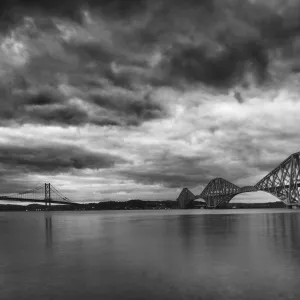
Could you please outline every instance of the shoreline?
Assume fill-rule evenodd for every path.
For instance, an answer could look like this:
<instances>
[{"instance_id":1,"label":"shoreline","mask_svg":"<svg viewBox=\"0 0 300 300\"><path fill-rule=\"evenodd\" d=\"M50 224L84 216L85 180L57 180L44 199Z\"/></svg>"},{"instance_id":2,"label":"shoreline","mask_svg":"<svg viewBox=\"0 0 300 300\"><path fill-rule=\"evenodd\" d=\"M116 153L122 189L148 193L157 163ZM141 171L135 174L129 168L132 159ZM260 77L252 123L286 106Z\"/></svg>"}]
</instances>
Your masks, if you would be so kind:
<instances>
[{"instance_id":1,"label":"shoreline","mask_svg":"<svg viewBox=\"0 0 300 300\"><path fill-rule=\"evenodd\" d=\"M134 200L124 201L125 202L108 201L96 203L91 203L72 205L57 205L47 206L39 204L20 205L16 204L0 204L0 211L68 211L73 211L108 210L151 210L178 209L178 205L177 201L152 201ZM229 203L221 207L217 208L217 210L228 209L253 209L264 208L268 209L273 208L287 208L283 202L276 201L278 202L256 203ZM193 206L187 207L190 209L194 209L196 210L203 209L212 210L206 207L205 203L201 202L196 202Z\"/></svg>"}]
</instances>

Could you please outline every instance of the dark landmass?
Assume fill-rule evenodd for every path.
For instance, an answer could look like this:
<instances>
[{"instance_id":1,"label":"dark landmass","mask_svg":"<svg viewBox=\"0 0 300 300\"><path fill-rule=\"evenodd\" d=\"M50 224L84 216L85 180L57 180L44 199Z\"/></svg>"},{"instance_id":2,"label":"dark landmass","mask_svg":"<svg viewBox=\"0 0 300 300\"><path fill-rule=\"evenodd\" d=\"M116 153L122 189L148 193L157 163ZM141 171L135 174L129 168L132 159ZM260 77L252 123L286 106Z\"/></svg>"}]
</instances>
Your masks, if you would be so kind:
<instances>
[{"instance_id":1,"label":"dark landmass","mask_svg":"<svg viewBox=\"0 0 300 300\"><path fill-rule=\"evenodd\" d=\"M237 208L241 209L252 208L285 208L286 206L283 202L279 201L277 202L259 203L229 203L224 207L219 207L221 208L232 209Z\"/></svg>"},{"instance_id":2,"label":"dark landmass","mask_svg":"<svg viewBox=\"0 0 300 300\"><path fill-rule=\"evenodd\" d=\"M36 211L51 210L55 211L88 210L132 210L155 209L177 209L177 201L154 201L132 200L123 202L109 201L105 202L70 205L53 205L49 208L39 204L21 205L15 205L11 204L3 205L0 204L0 211ZM285 208L285 204L282 202L270 202L268 203L230 203L218 208L223 209L229 209L262 208ZM192 205L188 208L195 209L207 208L205 202L198 201L194 201Z\"/></svg>"},{"instance_id":3,"label":"dark landmass","mask_svg":"<svg viewBox=\"0 0 300 300\"><path fill-rule=\"evenodd\" d=\"M52 205L51 208L47 207L47 210L59 211L70 210L127 210L138 209L136 210L145 209L173 209L177 208L177 201L153 201L131 200L128 201L121 202L111 201L103 202L72 205ZM37 204L21 205L17 205L9 204L7 205L0 205L0 211L27 211L46 210L45 205Z\"/></svg>"}]
</instances>

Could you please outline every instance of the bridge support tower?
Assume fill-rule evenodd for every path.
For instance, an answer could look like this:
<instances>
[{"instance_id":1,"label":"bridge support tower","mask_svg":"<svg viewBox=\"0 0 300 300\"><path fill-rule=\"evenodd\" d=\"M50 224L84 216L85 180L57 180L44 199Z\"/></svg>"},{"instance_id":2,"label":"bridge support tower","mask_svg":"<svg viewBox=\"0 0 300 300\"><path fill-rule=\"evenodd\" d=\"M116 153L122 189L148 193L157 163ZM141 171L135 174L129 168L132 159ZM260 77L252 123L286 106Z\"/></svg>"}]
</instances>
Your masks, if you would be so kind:
<instances>
[{"instance_id":1,"label":"bridge support tower","mask_svg":"<svg viewBox=\"0 0 300 300\"><path fill-rule=\"evenodd\" d=\"M51 207L51 188L50 183L45 183L45 204L47 208L47 206Z\"/></svg>"},{"instance_id":2,"label":"bridge support tower","mask_svg":"<svg viewBox=\"0 0 300 300\"><path fill-rule=\"evenodd\" d=\"M300 207L299 205L293 204L291 205L287 205L287 208L290 209L295 209L293 208L299 209Z\"/></svg>"}]
</instances>

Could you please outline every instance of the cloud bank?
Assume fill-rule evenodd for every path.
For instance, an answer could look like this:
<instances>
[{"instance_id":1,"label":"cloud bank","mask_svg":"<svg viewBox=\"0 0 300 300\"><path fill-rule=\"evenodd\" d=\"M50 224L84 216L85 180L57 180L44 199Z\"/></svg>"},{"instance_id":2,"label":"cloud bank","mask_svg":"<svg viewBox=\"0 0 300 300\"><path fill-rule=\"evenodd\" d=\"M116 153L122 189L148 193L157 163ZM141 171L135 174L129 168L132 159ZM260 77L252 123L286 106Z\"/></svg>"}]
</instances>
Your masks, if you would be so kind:
<instances>
[{"instance_id":1,"label":"cloud bank","mask_svg":"<svg viewBox=\"0 0 300 300\"><path fill-rule=\"evenodd\" d=\"M175 199L181 188L186 186L198 194L213 177L223 177L239 185L253 185L292 153L298 151L298 132L300 49L300 1L262 0L251 1L225 0L203 1L184 0L78 1L1 1L0 36L0 162L1 168L0 181L1 193L17 190L40 181L54 182L72 198L90 200L143 198L150 199Z\"/></svg>"}]
</instances>

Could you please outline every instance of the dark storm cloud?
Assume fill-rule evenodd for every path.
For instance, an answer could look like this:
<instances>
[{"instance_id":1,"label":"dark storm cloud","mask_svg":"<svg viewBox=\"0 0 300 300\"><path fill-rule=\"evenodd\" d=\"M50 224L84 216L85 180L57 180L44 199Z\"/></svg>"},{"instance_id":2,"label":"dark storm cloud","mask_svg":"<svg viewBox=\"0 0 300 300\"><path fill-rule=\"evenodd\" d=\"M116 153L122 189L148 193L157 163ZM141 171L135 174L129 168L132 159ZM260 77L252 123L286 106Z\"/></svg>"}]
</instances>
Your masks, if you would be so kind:
<instances>
[{"instance_id":1,"label":"dark storm cloud","mask_svg":"<svg viewBox=\"0 0 300 300\"><path fill-rule=\"evenodd\" d=\"M197 32L191 32L190 42L180 43L176 42L171 49L170 53L167 57L170 73L174 72L179 77L192 82L200 82L217 87L228 87L240 84L247 88L248 84L244 76L252 73L257 85L262 84L271 79L270 68L275 60L284 61L288 59L292 66L298 65L299 51L297 40L300 33L300 1L289 2L284 7L275 1L271 5L266 1L256 1L252 3L248 1L233 1L214 1L214 10L205 17L212 20L208 22L198 21L197 26L199 33L204 33L205 41L197 40ZM230 17L226 16L228 12Z\"/></svg>"},{"instance_id":2,"label":"dark storm cloud","mask_svg":"<svg viewBox=\"0 0 300 300\"><path fill-rule=\"evenodd\" d=\"M189 175L185 175L177 174L177 172L164 174L159 171L150 172L140 171L141 170L131 171L130 170L123 174L129 179L131 179L138 183L141 183L145 185L161 184L163 186L169 188L192 187L201 184L205 184L209 181L202 177L201 174Z\"/></svg>"},{"instance_id":3,"label":"dark storm cloud","mask_svg":"<svg viewBox=\"0 0 300 300\"><path fill-rule=\"evenodd\" d=\"M298 132L287 132L283 129L274 128L258 129L250 133L241 126L236 123L232 123L232 129L227 128L227 136L231 137L213 143L213 146L218 148L227 155L230 155L232 160L237 168L237 174L230 165L227 170L228 174L223 173L224 178L233 182L249 175L256 175L261 174L261 178L268 174L287 158L291 155L294 150L298 148L298 142L299 136ZM286 141L289 141L290 147L285 148ZM249 182L249 184L254 184L257 182ZM219 170L220 174L223 172Z\"/></svg>"},{"instance_id":4,"label":"dark storm cloud","mask_svg":"<svg viewBox=\"0 0 300 300\"><path fill-rule=\"evenodd\" d=\"M252 167L256 167L259 170L264 174L261 179L266 175L268 174L278 166L284 159L280 159L276 158L277 159L273 159L254 161L256 162L252 163Z\"/></svg>"},{"instance_id":5,"label":"dark storm cloud","mask_svg":"<svg viewBox=\"0 0 300 300\"><path fill-rule=\"evenodd\" d=\"M41 107L37 107L30 111L26 111L26 114L22 115L17 119L21 124L28 123L36 123L48 125L75 125L84 124L90 122L88 113L79 107L70 105L66 106L55 107L55 106L47 108Z\"/></svg>"},{"instance_id":6,"label":"dark storm cloud","mask_svg":"<svg viewBox=\"0 0 300 300\"><path fill-rule=\"evenodd\" d=\"M47 15L71 19L79 22L83 19L80 13L80 9L88 9L99 8L105 13L116 17L125 16L127 17L139 11L145 7L146 0L128 0L124 1L120 0L63 0L65 1L55 0L51 1L47 0L1 0L0 7L1 17L0 26L6 31L11 25L19 22L21 17L29 12L34 13L43 13Z\"/></svg>"},{"instance_id":7,"label":"dark storm cloud","mask_svg":"<svg viewBox=\"0 0 300 300\"><path fill-rule=\"evenodd\" d=\"M234 94L234 96L240 104L244 103L245 101L242 96L240 92L235 91Z\"/></svg>"},{"instance_id":8,"label":"dark storm cloud","mask_svg":"<svg viewBox=\"0 0 300 300\"><path fill-rule=\"evenodd\" d=\"M81 169L97 169L112 168L117 163L122 163L125 161L119 157L117 157L112 155L94 152L74 146L61 145L54 143L50 145L40 145L24 146L6 145L0 144L0 163L2 169L13 170L17 173L20 172L31 173L35 172L40 173L66 173L74 169L80 170Z\"/></svg>"},{"instance_id":9,"label":"dark storm cloud","mask_svg":"<svg viewBox=\"0 0 300 300\"><path fill-rule=\"evenodd\" d=\"M98 106L115 112L122 119L126 118L128 123L131 125L138 125L143 121L155 119L165 116L164 108L158 103L154 102L149 94L145 96L140 99L132 99L133 95L118 95L116 92L116 95L98 95L96 94L91 96L92 101Z\"/></svg>"},{"instance_id":10,"label":"dark storm cloud","mask_svg":"<svg viewBox=\"0 0 300 300\"><path fill-rule=\"evenodd\" d=\"M208 184L209 181L217 176L217 174L226 174L226 170L214 165L213 161L207 156L199 156L185 157L181 155L176 155L169 153L157 156L147 160L147 167L140 169L136 169L132 168L126 171L122 171L121 175L136 182L148 185L155 184L161 184L162 186L170 188L191 187Z\"/></svg>"},{"instance_id":11,"label":"dark storm cloud","mask_svg":"<svg viewBox=\"0 0 300 300\"><path fill-rule=\"evenodd\" d=\"M268 156L263 157L259 157L259 158L252 161L246 163L250 166L253 167L262 172L266 175L270 173L291 155L294 154L289 150L285 152L280 149L275 149L273 148L268 151Z\"/></svg>"},{"instance_id":12,"label":"dark storm cloud","mask_svg":"<svg viewBox=\"0 0 300 300\"><path fill-rule=\"evenodd\" d=\"M8 193L18 192L23 191L28 189L28 182L26 177L25 179L23 175L19 177L20 173L17 173L16 170L11 170L9 168L5 169L0 170L0 195L2 195Z\"/></svg>"},{"instance_id":13,"label":"dark storm cloud","mask_svg":"<svg viewBox=\"0 0 300 300\"><path fill-rule=\"evenodd\" d=\"M112 169L117 164L121 164L126 161L122 158L104 153L99 153L90 151L81 147L63 145L55 143L42 145L33 143L27 146L0 144L0 194L16 192L27 190L29 186L34 186L42 183L30 177L35 174L49 176L56 176L62 174L70 174L74 171L77 172L81 170L88 169L96 170L101 169Z\"/></svg>"},{"instance_id":14,"label":"dark storm cloud","mask_svg":"<svg viewBox=\"0 0 300 300\"><path fill-rule=\"evenodd\" d=\"M252 72L254 72L259 82L262 82L266 77L266 72L268 64L268 59L264 47L256 41L247 41L244 45L227 44L220 54L212 55L210 49L206 49L202 46L196 46L192 45L186 46L175 46L171 53L168 54L169 73L173 80L177 78L183 78L189 82L202 82L209 85L218 86L231 86L242 78L243 74L245 74L247 68L251 63Z\"/></svg>"},{"instance_id":15,"label":"dark storm cloud","mask_svg":"<svg viewBox=\"0 0 300 300\"><path fill-rule=\"evenodd\" d=\"M180 188L184 187L191 188L202 185L204 187L213 179L220 176L229 181L234 182L238 179L244 174L241 169L238 174L236 171L235 174L230 174L230 179L225 176L228 175L229 170L222 169L216 168L212 163L210 172L208 167L198 168L194 168L193 171L185 169L169 170L165 169L165 170L148 171L138 170L130 170L121 174L129 179L131 179L138 183L141 183L146 185L159 184L167 188Z\"/></svg>"},{"instance_id":16,"label":"dark storm cloud","mask_svg":"<svg viewBox=\"0 0 300 300\"><path fill-rule=\"evenodd\" d=\"M39 91L34 95L28 96L26 84L20 88L24 93L19 92L18 96L7 93L2 98L4 102L0 115L2 119L1 124L9 123L13 120L18 123L32 123L70 125L78 125L90 123L100 125L139 125L146 121L167 116L162 104L146 97L121 98L117 95L104 96L99 90L122 88L137 94L148 85L153 89L159 86L171 85L176 88L183 87L190 88L191 84L202 83L217 88L227 88L242 84L246 88L249 84L246 78L249 73L254 77L257 84L262 84L270 77L269 70L273 57L272 51L278 50L279 59L299 55L292 43L296 34L300 32L300 22L297 13L300 1L292 8L280 13L276 7L259 2L252 4L248 1L197 1L193 0L159 1L112 1L76 1L16 0L14 1L1 1L0 8L3 13L2 21L13 29L13 24L5 16L18 20L23 16L40 14L42 19L53 16L76 20L81 8L88 8L105 23L110 32L108 44L105 38L91 41L65 40L59 39L57 49L63 53L61 58L51 58L49 54L33 58L26 67L28 74L36 74L36 81L46 81L60 73L65 74L69 79L69 83L81 90L82 101L102 107L103 111L96 115L89 109L71 103L67 97L55 92L47 93ZM155 48L161 54L162 58L152 65L150 57ZM136 16L145 16L146 22L133 26ZM122 31L119 26L126 24L130 30ZM244 100L236 92L235 97L241 104ZM297 70L294 61L292 70ZM70 58L74 59L69 63L65 62ZM111 66L117 64L117 71ZM75 72L77 77L72 83ZM115 23L121 20L126 23Z\"/></svg>"},{"instance_id":17,"label":"dark storm cloud","mask_svg":"<svg viewBox=\"0 0 300 300\"><path fill-rule=\"evenodd\" d=\"M113 85L133 90L136 85L141 82L144 84L147 79L143 72L146 72L148 65L146 59L140 59L135 57L134 53L132 53L130 49L126 49L130 44L124 36L124 39L119 35L121 41L117 40L116 42L121 44L113 48L100 41L91 41L80 44L71 41L63 44L63 46L67 53L74 55L80 61L82 68L86 73L86 76L95 77L96 79L103 78ZM92 78L81 78L81 80L90 81L90 85L93 87L103 87ZM92 72L88 75L88 71L83 69L89 64L94 64ZM113 65L115 65L117 70L119 66L123 69L119 72L114 70Z\"/></svg>"},{"instance_id":18,"label":"dark storm cloud","mask_svg":"<svg viewBox=\"0 0 300 300\"><path fill-rule=\"evenodd\" d=\"M296 73L300 73L300 65L296 65L292 67L292 72Z\"/></svg>"},{"instance_id":19,"label":"dark storm cloud","mask_svg":"<svg viewBox=\"0 0 300 300\"><path fill-rule=\"evenodd\" d=\"M275 139L270 132L265 138L254 137L245 132L241 133L235 128L235 130L227 132L227 136L233 135L232 137L219 140L217 136L214 141L210 144L211 149L218 149L219 154L211 153L206 149L202 155L187 157L183 155L175 155L171 153L165 153L162 155L156 155L148 154L146 159L144 168L131 168L130 170L122 171L121 175L136 182L147 185L158 184L168 188L178 188L185 187L192 188L198 186L206 186L212 178L221 177L235 184L249 177L251 181L245 181L243 185L254 185L259 180L269 173L291 154L284 154L281 149L270 148L268 144L264 145L263 142ZM254 182L252 176L256 176Z\"/></svg>"},{"instance_id":20,"label":"dark storm cloud","mask_svg":"<svg viewBox=\"0 0 300 300\"><path fill-rule=\"evenodd\" d=\"M263 84L266 80L270 79L269 68L273 61L275 51L279 50L279 56L275 59L282 59L291 58L291 52L295 56L299 56L291 44L300 32L300 20L298 11L300 11L300 1L294 2L294 6L279 13L279 7L268 5L262 2L251 3L247 1L214 1L210 11L196 5L186 6L179 10L179 6L173 5L166 14L160 17L159 13L153 17L153 21L145 30L145 34L140 37L142 41L144 36L153 43L168 44L164 53L164 58L161 65L162 71L161 84L169 84L177 86L183 81L185 84L197 82L220 88L234 86L241 83L247 88L249 83L245 77L250 72L258 85ZM176 23L176 20L184 20L184 22ZM153 35L153 39L148 38Z\"/></svg>"},{"instance_id":21,"label":"dark storm cloud","mask_svg":"<svg viewBox=\"0 0 300 300\"><path fill-rule=\"evenodd\" d=\"M5 97L2 101L2 109L0 112L1 119L0 124L3 125L11 124L12 122L20 124L31 123L62 125L75 125L89 123L89 115L85 110L75 105L70 105L62 95L54 89L49 89L47 90L43 90L33 93L24 91L19 95L14 95L9 91L5 91Z\"/></svg>"},{"instance_id":22,"label":"dark storm cloud","mask_svg":"<svg viewBox=\"0 0 300 300\"><path fill-rule=\"evenodd\" d=\"M59 95L52 94L51 92L45 91L41 91L41 92L35 95L30 96L22 98L21 101L27 106L45 106L55 104L59 104L61 101Z\"/></svg>"},{"instance_id":23,"label":"dark storm cloud","mask_svg":"<svg viewBox=\"0 0 300 300\"><path fill-rule=\"evenodd\" d=\"M132 99L128 96L125 98L117 92L109 96L96 94L90 96L86 93L86 97L92 99L86 99L79 104L68 100L65 96L60 93L56 87L44 89L33 92L23 90L20 95L14 95L6 89L3 89L4 98L2 100L2 108L0 111L0 124L3 126L13 123L22 124L33 123L48 125L58 125L62 126L75 125L93 124L101 126L125 126L130 125L137 126L145 121L160 118L166 114L162 105L156 102L148 95L135 99ZM102 110L94 114L94 108ZM84 107L84 103L92 105L88 107ZM131 98L135 94L131 92Z\"/></svg>"}]
</instances>

